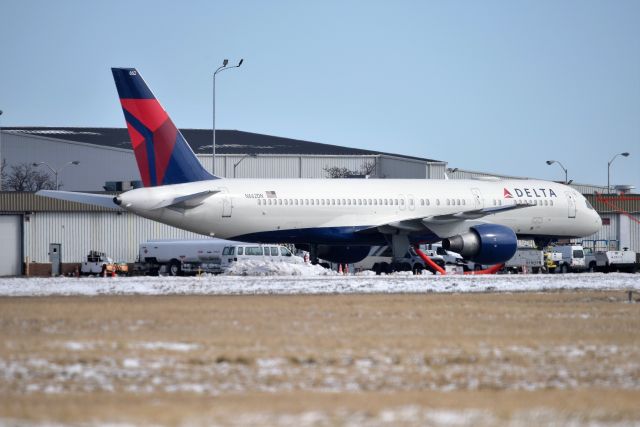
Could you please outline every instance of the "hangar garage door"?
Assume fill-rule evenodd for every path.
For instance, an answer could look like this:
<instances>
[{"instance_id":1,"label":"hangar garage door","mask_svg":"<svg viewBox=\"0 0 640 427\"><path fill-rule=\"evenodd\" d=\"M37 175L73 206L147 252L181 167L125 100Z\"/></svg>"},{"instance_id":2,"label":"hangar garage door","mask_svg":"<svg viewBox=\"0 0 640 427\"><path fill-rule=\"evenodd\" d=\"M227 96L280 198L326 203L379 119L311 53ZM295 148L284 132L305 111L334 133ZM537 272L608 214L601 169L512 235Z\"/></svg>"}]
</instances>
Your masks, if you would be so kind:
<instances>
[{"instance_id":1,"label":"hangar garage door","mask_svg":"<svg viewBox=\"0 0 640 427\"><path fill-rule=\"evenodd\" d=\"M0 215L0 240L2 247L0 250L0 276L21 275L22 271L21 264L22 255L21 242L21 216L17 215Z\"/></svg>"}]
</instances>

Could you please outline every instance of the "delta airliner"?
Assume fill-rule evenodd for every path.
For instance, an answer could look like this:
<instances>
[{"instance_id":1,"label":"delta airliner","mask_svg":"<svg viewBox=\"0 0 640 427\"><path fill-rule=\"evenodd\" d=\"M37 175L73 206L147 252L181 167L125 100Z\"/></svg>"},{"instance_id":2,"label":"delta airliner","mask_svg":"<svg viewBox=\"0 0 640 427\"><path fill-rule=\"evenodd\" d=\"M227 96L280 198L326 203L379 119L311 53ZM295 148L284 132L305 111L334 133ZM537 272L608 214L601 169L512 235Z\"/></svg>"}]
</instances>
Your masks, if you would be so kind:
<instances>
[{"instance_id":1,"label":"delta airliner","mask_svg":"<svg viewBox=\"0 0 640 427\"><path fill-rule=\"evenodd\" d=\"M557 183L537 180L505 180L353 179L229 179L216 177L206 171L135 68L114 68L112 70L144 187L125 192L115 197L82 193L41 190L39 195L126 210L146 218L204 235L249 242L272 243L291 243L311 249L312 256L338 262L355 262L365 257L372 245L391 244L395 259L402 258L411 244L441 242L444 246L479 264L493 264L507 261L515 253L518 238L530 238L541 244L557 239L588 236L601 228L601 219L586 199L571 187Z\"/></svg>"}]
</instances>

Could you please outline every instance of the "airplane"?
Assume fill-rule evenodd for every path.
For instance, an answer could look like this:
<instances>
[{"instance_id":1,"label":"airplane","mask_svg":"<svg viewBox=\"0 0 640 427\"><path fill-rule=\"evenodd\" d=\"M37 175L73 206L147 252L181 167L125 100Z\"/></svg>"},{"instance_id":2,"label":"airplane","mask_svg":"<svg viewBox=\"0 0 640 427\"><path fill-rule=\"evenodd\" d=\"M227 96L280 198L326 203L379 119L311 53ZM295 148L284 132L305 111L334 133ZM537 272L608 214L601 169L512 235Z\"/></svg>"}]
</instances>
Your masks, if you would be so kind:
<instances>
[{"instance_id":1,"label":"airplane","mask_svg":"<svg viewBox=\"0 0 640 427\"><path fill-rule=\"evenodd\" d=\"M320 258L333 262L352 263L364 259L373 245L388 245L392 247L395 271L408 269L400 261L411 245L442 241L444 248L459 253L467 259L486 266L508 261L515 253L518 239L534 239L540 247L553 240L587 236L601 229L601 219L583 195L567 185L540 180L482 179L231 179L214 176L204 168L166 112L135 68L112 68L113 74L137 163L144 186L113 196L49 190L38 191L37 195L124 210L152 220L204 235L239 241L262 243L289 243L309 250L314 261Z\"/></svg>"}]
</instances>

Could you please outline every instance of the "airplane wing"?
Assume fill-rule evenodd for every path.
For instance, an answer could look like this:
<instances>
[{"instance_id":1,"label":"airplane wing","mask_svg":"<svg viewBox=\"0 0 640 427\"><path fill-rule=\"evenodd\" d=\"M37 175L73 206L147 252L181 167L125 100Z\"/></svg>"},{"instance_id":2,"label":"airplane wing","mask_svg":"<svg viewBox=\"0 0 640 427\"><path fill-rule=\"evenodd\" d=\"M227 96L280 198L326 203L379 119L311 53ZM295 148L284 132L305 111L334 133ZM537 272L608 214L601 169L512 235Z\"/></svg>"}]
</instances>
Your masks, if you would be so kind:
<instances>
[{"instance_id":1,"label":"airplane wing","mask_svg":"<svg viewBox=\"0 0 640 427\"><path fill-rule=\"evenodd\" d=\"M527 203L519 204L514 204L462 211L447 214L410 218L378 225L360 231L365 232L374 228L381 232L387 234L398 232L419 232L429 230L441 237L447 237L467 231L469 227L483 222L478 220L489 215L516 209L526 208L535 205Z\"/></svg>"},{"instance_id":2,"label":"airplane wing","mask_svg":"<svg viewBox=\"0 0 640 427\"><path fill-rule=\"evenodd\" d=\"M94 205L117 210L122 210L118 205L114 203L114 196L110 195L102 195L98 194L49 190L41 190L35 193L38 196L47 197L62 200L85 204Z\"/></svg>"}]
</instances>

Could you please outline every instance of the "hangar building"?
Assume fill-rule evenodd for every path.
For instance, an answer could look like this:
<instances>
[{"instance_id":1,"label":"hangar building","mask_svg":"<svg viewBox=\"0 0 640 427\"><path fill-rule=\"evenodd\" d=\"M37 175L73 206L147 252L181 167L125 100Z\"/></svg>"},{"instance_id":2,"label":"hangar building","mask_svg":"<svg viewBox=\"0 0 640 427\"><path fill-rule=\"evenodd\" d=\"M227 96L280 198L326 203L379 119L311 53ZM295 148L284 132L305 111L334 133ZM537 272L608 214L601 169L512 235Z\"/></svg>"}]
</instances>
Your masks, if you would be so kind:
<instances>
[{"instance_id":1,"label":"hangar building","mask_svg":"<svg viewBox=\"0 0 640 427\"><path fill-rule=\"evenodd\" d=\"M0 276L25 274L28 265L30 274L47 274L62 272L81 261L91 249L105 252L117 260L132 262L137 256L139 243L152 239L179 239L204 237L138 217L133 214L38 197L29 192L0 191L0 241L4 242L0 259ZM217 130L215 174L224 177L251 178L329 178L332 168L340 168L351 177L436 179L451 178L476 178L497 175L456 169L447 169L444 161L304 141L232 130ZM140 179L127 130L123 128L13 127L1 129L0 158L6 161L5 172L10 172L14 166L45 162L57 171L61 190L82 191L126 190L137 185ZM578 190L587 195L603 217L605 224L600 232L589 238L617 241L623 246L640 252L640 201L633 199L622 201L616 199L617 204L597 202L594 192L603 192L603 187L589 185L573 184ZM204 166L211 170L211 130L184 129L183 134ZM44 166L39 166L41 171L50 171ZM68 164L77 160L78 165Z\"/></svg>"}]
</instances>

